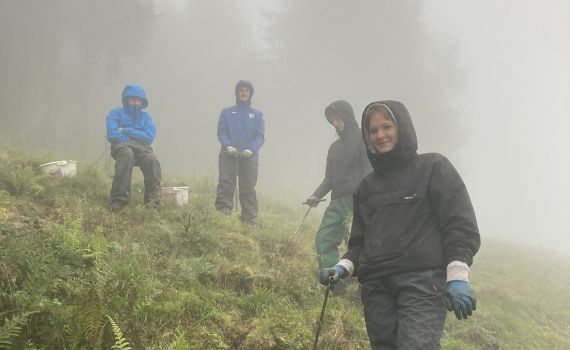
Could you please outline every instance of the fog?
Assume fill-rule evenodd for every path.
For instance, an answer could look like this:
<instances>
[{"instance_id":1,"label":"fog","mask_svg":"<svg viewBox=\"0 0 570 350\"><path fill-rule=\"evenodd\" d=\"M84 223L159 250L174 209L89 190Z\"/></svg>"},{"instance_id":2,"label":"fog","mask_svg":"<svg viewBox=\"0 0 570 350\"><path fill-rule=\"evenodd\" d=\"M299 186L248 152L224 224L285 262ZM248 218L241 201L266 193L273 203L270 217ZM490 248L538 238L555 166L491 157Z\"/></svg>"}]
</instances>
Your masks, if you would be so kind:
<instances>
[{"instance_id":1,"label":"fog","mask_svg":"<svg viewBox=\"0 0 570 350\"><path fill-rule=\"evenodd\" d=\"M256 88L252 105L265 113L266 142L261 151L258 189L265 197L297 205L313 192L324 176L326 150L337 134L324 118L324 107L334 100L345 99L353 105L358 121L364 105L374 100L397 99L409 108L417 130L420 152L440 152L452 160L466 182L476 210L482 235L566 252L570 246L570 136L570 3L564 0L540 1L357 1L324 0L188 1L176 0L74 1L7 0L0 2L0 135L3 142L61 154L66 158L99 159L109 150L105 136L105 117L111 108L121 105L120 94L125 83L141 83L149 97L149 111L159 130L153 145L166 175L199 175L217 177L217 153L216 124L221 108L235 104L234 85L238 79L250 79Z\"/></svg>"}]
</instances>

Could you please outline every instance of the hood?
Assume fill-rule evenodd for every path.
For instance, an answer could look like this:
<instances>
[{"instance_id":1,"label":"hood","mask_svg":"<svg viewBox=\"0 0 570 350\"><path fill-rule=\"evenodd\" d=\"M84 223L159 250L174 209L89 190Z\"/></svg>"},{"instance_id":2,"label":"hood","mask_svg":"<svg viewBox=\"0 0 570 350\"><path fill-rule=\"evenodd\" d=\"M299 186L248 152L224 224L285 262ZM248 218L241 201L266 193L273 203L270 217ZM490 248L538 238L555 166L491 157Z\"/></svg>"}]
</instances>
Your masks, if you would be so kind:
<instances>
[{"instance_id":1,"label":"hood","mask_svg":"<svg viewBox=\"0 0 570 350\"><path fill-rule=\"evenodd\" d=\"M254 94L254 89L253 84L249 81L245 80L242 80L238 81L235 87L235 91L236 103L238 105L242 104L251 105L251 101ZM243 86L248 87L250 91L250 95L249 100L245 103L241 103L238 96L238 91L240 87L242 87Z\"/></svg>"},{"instance_id":2,"label":"hood","mask_svg":"<svg viewBox=\"0 0 570 350\"><path fill-rule=\"evenodd\" d=\"M128 84L130 85L126 85L123 91L122 96L123 107L126 107L126 98L129 96L138 97L142 99L143 100L142 107L143 109L147 107L148 105L148 100L146 94L144 90L141 86L133 84Z\"/></svg>"},{"instance_id":3,"label":"hood","mask_svg":"<svg viewBox=\"0 0 570 350\"><path fill-rule=\"evenodd\" d=\"M362 135L367 148L368 157L376 173L383 173L401 166L416 156L418 147L416 133L409 113L407 109L401 102L386 100L382 101L373 102L367 105L362 114ZM370 108L377 105L384 107L396 122L398 130L398 140L396 146L389 152L382 154L377 153L374 147L369 140L368 129L369 122L367 114Z\"/></svg>"},{"instance_id":4,"label":"hood","mask_svg":"<svg viewBox=\"0 0 570 350\"><path fill-rule=\"evenodd\" d=\"M343 120L344 124L344 130L337 131L340 137L342 137L353 129L357 129L358 127L352 106L345 100L340 100L330 103L325 109L325 117L330 124L331 120L330 119L331 115L337 115Z\"/></svg>"}]
</instances>

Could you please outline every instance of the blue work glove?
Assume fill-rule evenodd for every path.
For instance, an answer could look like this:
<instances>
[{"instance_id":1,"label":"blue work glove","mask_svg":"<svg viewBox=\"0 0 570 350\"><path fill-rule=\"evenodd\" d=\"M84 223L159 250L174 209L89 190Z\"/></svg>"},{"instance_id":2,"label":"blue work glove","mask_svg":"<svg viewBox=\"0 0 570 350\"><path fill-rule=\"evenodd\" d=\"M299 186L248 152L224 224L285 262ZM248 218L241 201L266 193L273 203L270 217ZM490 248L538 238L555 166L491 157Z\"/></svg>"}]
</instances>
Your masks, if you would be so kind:
<instances>
[{"instance_id":1,"label":"blue work glove","mask_svg":"<svg viewBox=\"0 0 570 350\"><path fill-rule=\"evenodd\" d=\"M344 266L336 265L331 268L324 268L320 270L319 275L319 280L321 284L325 285L332 284L332 285L336 284L339 280L344 278L348 276L349 274L348 270L343 267Z\"/></svg>"},{"instance_id":2,"label":"blue work glove","mask_svg":"<svg viewBox=\"0 0 570 350\"><path fill-rule=\"evenodd\" d=\"M450 304L448 304L448 312L453 310L458 320L466 319L469 316L471 316L473 311L476 310L476 299L474 294L468 282L459 280L452 280L447 283L447 291L450 297Z\"/></svg>"}]
</instances>

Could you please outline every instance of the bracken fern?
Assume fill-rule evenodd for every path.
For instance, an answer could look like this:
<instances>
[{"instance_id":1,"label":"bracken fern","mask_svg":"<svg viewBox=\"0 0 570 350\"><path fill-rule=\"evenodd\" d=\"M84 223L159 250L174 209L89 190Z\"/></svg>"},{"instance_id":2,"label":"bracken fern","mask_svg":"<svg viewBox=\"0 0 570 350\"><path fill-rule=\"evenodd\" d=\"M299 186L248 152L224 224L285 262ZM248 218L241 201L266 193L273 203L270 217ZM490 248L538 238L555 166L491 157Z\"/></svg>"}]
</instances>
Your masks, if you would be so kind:
<instances>
[{"instance_id":1,"label":"bracken fern","mask_svg":"<svg viewBox=\"0 0 570 350\"><path fill-rule=\"evenodd\" d=\"M82 228L82 217L78 214L74 219L70 214L66 214L63 219L63 223L57 225L53 233L53 237L56 243L63 252L72 256L76 255L80 252Z\"/></svg>"},{"instance_id":2,"label":"bracken fern","mask_svg":"<svg viewBox=\"0 0 570 350\"><path fill-rule=\"evenodd\" d=\"M166 349L167 350L189 350L190 346L188 342L185 337L185 333L178 330L175 339L170 343Z\"/></svg>"},{"instance_id":3,"label":"bracken fern","mask_svg":"<svg viewBox=\"0 0 570 350\"><path fill-rule=\"evenodd\" d=\"M93 259L97 268L101 268L104 262L104 258L107 256L108 252L107 246L107 242L104 236L102 228L97 228L94 233L90 241L87 249L84 249L83 257L86 259Z\"/></svg>"},{"instance_id":4,"label":"bracken fern","mask_svg":"<svg viewBox=\"0 0 570 350\"><path fill-rule=\"evenodd\" d=\"M27 323L30 313L24 313L24 314L13 316L12 319L5 318L4 325L0 329L0 349L8 349L12 348L12 342L15 338L19 337L22 331L23 326Z\"/></svg>"},{"instance_id":5,"label":"bracken fern","mask_svg":"<svg viewBox=\"0 0 570 350\"><path fill-rule=\"evenodd\" d=\"M115 343L111 348L111 349L120 350L132 350L129 343L128 342L124 336L120 328L109 315L105 315L109 320L110 321L114 337L115 337Z\"/></svg>"},{"instance_id":6,"label":"bracken fern","mask_svg":"<svg viewBox=\"0 0 570 350\"><path fill-rule=\"evenodd\" d=\"M92 294L81 308L82 310L81 319L81 327L86 339L90 344L99 345L101 342L104 326L104 318L101 303L96 293L93 290Z\"/></svg>"}]
</instances>

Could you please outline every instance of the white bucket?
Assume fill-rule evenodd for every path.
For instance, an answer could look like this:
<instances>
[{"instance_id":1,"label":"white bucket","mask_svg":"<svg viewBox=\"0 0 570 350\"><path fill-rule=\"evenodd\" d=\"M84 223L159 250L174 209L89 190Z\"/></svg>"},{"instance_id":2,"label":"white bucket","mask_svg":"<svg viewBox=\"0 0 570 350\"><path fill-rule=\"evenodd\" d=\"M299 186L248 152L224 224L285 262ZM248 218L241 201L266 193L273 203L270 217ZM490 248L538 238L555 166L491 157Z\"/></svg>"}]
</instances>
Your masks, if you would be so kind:
<instances>
[{"instance_id":1,"label":"white bucket","mask_svg":"<svg viewBox=\"0 0 570 350\"><path fill-rule=\"evenodd\" d=\"M189 187L162 187L162 196L174 202L179 206L183 206L188 204L189 193L190 191Z\"/></svg>"},{"instance_id":2,"label":"white bucket","mask_svg":"<svg viewBox=\"0 0 570 350\"><path fill-rule=\"evenodd\" d=\"M63 176L72 177L76 175L77 173L76 161L72 160L63 160L61 161L56 161L47 163L40 165L40 170L45 174L59 176Z\"/></svg>"}]
</instances>

